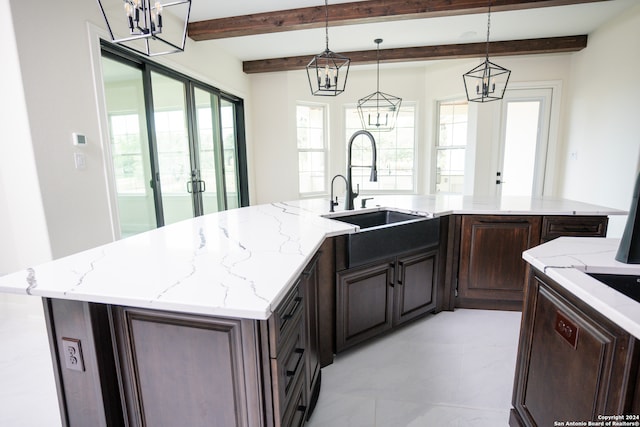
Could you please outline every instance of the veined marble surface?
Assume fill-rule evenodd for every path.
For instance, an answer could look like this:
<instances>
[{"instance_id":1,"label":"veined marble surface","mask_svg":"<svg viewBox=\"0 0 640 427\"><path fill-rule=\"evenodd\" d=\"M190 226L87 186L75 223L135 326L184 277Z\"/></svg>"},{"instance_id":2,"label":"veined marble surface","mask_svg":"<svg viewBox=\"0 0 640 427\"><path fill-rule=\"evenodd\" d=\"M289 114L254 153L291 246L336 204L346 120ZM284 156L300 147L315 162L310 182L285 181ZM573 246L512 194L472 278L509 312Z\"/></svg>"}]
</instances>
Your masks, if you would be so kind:
<instances>
[{"instance_id":1,"label":"veined marble surface","mask_svg":"<svg viewBox=\"0 0 640 427\"><path fill-rule=\"evenodd\" d=\"M442 216L452 214L517 215L627 215L626 211L571 200L546 197L542 198L520 197L515 196L502 198L452 195L374 195L372 199L367 201L367 207L373 208L391 207L395 209L409 213L414 212L426 213L435 216ZM327 214L329 207L329 201L325 199L305 199L286 203L288 205L295 206L319 214ZM340 200L339 204L335 209L337 215L344 210L344 200ZM358 211L360 205L358 197L354 203Z\"/></svg>"},{"instance_id":2,"label":"veined marble surface","mask_svg":"<svg viewBox=\"0 0 640 427\"><path fill-rule=\"evenodd\" d=\"M191 313L258 319L267 319L322 243L326 237L354 232L358 227L322 217L329 213L329 201L324 198L253 206L207 215L157 229L0 278L0 292L25 293L37 296L95 302ZM374 196L367 210L377 210L383 207L430 216L453 214L618 215L627 212L593 205L560 199L502 198L502 199L439 195L435 196ZM338 216L343 209L342 204L335 209Z\"/></svg>"},{"instance_id":3,"label":"veined marble surface","mask_svg":"<svg viewBox=\"0 0 640 427\"><path fill-rule=\"evenodd\" d=\"M216 213L173 224L70 256L0 278L0 291L29 294L38 296L116 304L192 313L260 319L268 319L272 310L280 301L327 236L343 234L354 230L354 226L320 217L290 206L274 203Z\"/></svg>"},{"instance_id":4,"label":"veined marble surface","mask_svg":"<svg viewBox=\"0 0 640 427\"><path fill-rule=\"evenodd\" d=\"M621 239L612 239L577 237L562 237L523 252L523 258L533 266L544 273L605 316L636 337L640 339L640 303L611 288L585 273L592 273L635 275L640 276L640 264L627 264L616 261L615 256Z\"/></svg>"}]
</instances>

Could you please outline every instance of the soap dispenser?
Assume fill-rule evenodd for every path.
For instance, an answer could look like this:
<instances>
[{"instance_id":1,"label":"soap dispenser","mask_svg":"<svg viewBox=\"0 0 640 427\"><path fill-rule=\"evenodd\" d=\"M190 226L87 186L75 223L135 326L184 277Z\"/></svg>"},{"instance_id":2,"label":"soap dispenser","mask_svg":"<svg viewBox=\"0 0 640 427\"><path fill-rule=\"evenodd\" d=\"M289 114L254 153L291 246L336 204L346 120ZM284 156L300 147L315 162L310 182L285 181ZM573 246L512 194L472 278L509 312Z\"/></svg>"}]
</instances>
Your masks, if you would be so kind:
<instances>
[{"instance_id":1,"label":"soap dispenser","mask_svg":"<svg viewBox=\"0 0 640 427\"><path fill-rule=\"evenodd\" d=\"M640 264L640 210L639 212L638 207L640 192L640 173L636 181L632 197L631 205L625 228L623 234L615 259L620 262L631 264Z\"/></svg>"}]
</instances>

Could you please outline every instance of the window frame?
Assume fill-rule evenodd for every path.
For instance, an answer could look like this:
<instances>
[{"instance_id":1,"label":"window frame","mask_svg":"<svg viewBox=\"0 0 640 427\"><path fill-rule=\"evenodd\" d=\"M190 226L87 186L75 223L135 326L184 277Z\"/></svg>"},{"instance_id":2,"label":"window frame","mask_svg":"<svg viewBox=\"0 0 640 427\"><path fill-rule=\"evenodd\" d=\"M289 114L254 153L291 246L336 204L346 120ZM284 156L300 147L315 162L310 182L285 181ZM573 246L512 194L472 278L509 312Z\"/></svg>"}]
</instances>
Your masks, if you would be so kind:
<instances>
[{"instance_id":1,"label":"window frame","mask_svg":"<svg viewBox=\"0 0 640 427\"><path fill-rule=\"evenodd\" d=\"M295 110L296 136L296 148L298 156L298 161L297 165L298 169L298 193L300 198L312 198L328 194L328 174L330 170L329 163L329 140L328 129L329 105L322 103L317 103L302 101L297 101ZM322 108L322 122L323 148L300 148L298 145L298 130L300 129L298 126L298 107L318 108ZM301 153L310 153L323 153L324 165L324 170L323 189L319 191L302 192L300 187L301 179L300 161L299 158Z\"/></svg>"},{"instance_id":2,"label":"window frame","mask_svg":"<svg viewBox=\"0 0 640 427\"><path fill-rule=\"evenodd\" d=\"M411 189L371 189L361 188L361 194L373 195L392 194L418 194L418 184L419 176L418 169L420 148L419 139L419 103L416 101L409 101L403 100L400 109L400 115L403 109L408 108L413 108L413 156L411 180ZM355 129L347 127L347 115L349 110L357 110L357 104L345 104L343 110L345 141L345 145L344 149L345 155L345 170L347 166L346 162L348 158L348 142L353 133L347 135L348 129ZM378 160L380 151L378 144L379 139L377 134L387 134L397 131L398 120L396 126L392 131L371 132L376 142L378 150ZM382 170L378 162L378 176L379 178ZM367 170L363 175L369 175ZM356 183L354 179L354 192ZM363 129L360 125L358 130Z\"/></svg>"},{"instance_id":3,"label":"window frame","mask_svg":"<svg viewBox=\"0 0 640 427\"><path fill-rule=\"evenodd\" d=\"M438 180L438 155L439 151L455 150L464 149L465 161L467 152L468 145L469 101L462 97L455 97L457 98L445 99L436 101L435 116L435 124L434 151L432 181L432 188L433 194L454 195L460 195L464 194L464 182L466 170L466 160L463 171L463 188L461 192L446 192L437 190ZM444 105L460 105L465 103L467 106L467 134L464 145L455 145L439 146L440 138L441 124L440 120L441 114L441 107Z\"/></svg>"}]
</instances>

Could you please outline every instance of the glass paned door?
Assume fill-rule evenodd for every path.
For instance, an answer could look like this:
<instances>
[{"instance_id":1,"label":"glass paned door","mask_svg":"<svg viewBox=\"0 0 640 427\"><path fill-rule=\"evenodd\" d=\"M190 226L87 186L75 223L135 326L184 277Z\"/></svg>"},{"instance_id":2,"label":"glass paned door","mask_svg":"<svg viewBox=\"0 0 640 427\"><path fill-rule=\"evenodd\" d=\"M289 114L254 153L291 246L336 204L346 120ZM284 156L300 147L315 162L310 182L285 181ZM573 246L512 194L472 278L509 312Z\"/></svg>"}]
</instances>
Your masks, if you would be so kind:
<instances>
[{"instance_id":1,"label":"glass paned door","mask_svg":"<svg viewBox=\"0 0 640 427\"><path fill-rule=\"evenodd\" d=\"M112 203L118 207L119 237L123 237L204 214L249 204L248 195L243 101L180 73L131 54L127 51L103 42L102 47L102 64L110 141L108 151L112 153L109 169Z\"/></svg>"},{"instance_id":2,"label":"glass paned door","mask_svg":"<svg viewBox=\"0 0 640 427\"><path fill-rule=\"evenodd\" d=\"M192 177L192 163L190 153L189 135L187 125L185 84L180 81L152 71L151 76L153 100L155 142L157 157L157 168L162 205L164 224L169 224L193 217L195 213L192 195L194 185Z\"/></svg>"},{"instance_id":3,"label":"glass paned door","mask_svg":"<svg viewBox=\"0 0 640 427\"><path fill-rule=\"evenodd\" d=\"M147 127L147 120L143 90L143 73L141 69L103 56L102 62L109 130L111 154L120 232L121 238L156 228L156 213L153 192L149 184L152 179Z\"/></svg>"},{"instance_id":4,"label":"glass paned door","mask_svg":"<svg viewBox=\"0 0 640 427\"><path fill-rule=\"evenodd\" d=\"M220 111L222 138L224 169L224 174L227 209L236 208L240 206L240 192L238 180L237 136L236 132L237 118L237 113L235 104L225 99L221 99L220 106Z\"/></svg>"},{"instance_id":5,"label":"glass paned door","mask_svg":"<svg viewBox=\"0 0 640 427\"><path fill-rule=\"evenodd\" d=\"M496 180L498 195L511 196L541 196L543 191L549 131L551 108L552 89L520 89L508 91L503 100L502 127L502 132L500 152L500 168L497 172Z\"/></svg>"},{"instance_id":6,"label":"glass paned door","mask_svg":"<svg viewBox=\"0 0 640 427\"><path fill-rule=\"evenodd\" d=\"M219 97L211 92L195 87L194 92L197 133L198 157L199 165L197 173L197 184L198 196L202 201L202 210L204 214L216 212L224 209L224 191L219 191L218 187L219 183L216 178L220 157L219 149L220 145L219 118Z\"/></svg>"}]
</instances>

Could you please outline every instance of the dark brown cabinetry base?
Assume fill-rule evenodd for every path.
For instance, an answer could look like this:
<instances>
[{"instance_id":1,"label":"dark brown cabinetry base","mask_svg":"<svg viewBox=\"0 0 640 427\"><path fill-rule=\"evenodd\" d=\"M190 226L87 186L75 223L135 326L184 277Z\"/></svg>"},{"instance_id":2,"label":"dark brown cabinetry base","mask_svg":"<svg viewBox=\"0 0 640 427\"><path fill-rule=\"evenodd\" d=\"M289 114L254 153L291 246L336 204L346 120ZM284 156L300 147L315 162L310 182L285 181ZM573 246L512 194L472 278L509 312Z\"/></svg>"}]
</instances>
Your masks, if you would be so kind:
<instances>
[{"instance_id":1,"label":"dark brown cabinetry base","mask_svg":"<svg viewBox=\"0 0 640 427\"><path fill-rule=\"evenodd\" d=\"M540 237L541 218L536 216L489 216L471 215L462 217L462 231L460 249L460 259L457 306L465 308L486 308L520 310L522 304L524 284L526 278L527 264L522 258L522 252L538 244Z\"/></svg>"},{"instance_id":2,"label":"dark brown cabinetry base","mask_svg":"<svg viewBox=\"0 0 640 427\"><path fill-rule=\"evenodd\" d=\"M448 231L453 248L447 258L447 283L455 296L455 307L470 308L516 310L522 310L523 292L528 273L528 266L522 258L522 252L544 242L563 236L590 237L605 237L609 218L605 216L556 216L522 215L453 215L450 220L452 225Z\"/></svg>"},{"instance_id":3,"label":"dark brown cabinetry base","mask_svg":"<svg viewBox=\"0 0 640 427\"><path fill-rule=\"evenodd\" d=\"M336 283L336 351L340 352L352 346L384 333L394 327L433 311L436 309L438 248L434 248L392 258L385 261L364 267L345 270L338 273Z\"/></svg>"},{"instance_id":4,"label":"dark brown cabinetry base","mask_svg":"<svg viewBox=\"0 0 640 427\"><path fill-rule=\"evenodd\" d=\"M295 284L268 320L237 319L53 299L45 299L44 304L52 353L55 357L55 372L63 424L69 426L146 426L297 427L302 426L311 414L320 390L319 317L318 307L321 258L315 257L307 266Z\"/></svg>"},{"instance_id":5,"label":"dark brown cabinetry base","mask_svg":"<svg viewBox=\"0 0 640 427\"><path fill-rule=\"evenodd\" d=\"M632 401L635 393L639 351L637 340L561 287L542 273L535 271L529 280L520 335L513 399L513 407L510 419L510 426L553 426L554 422L575 421L598 421L598 415L612 415L633 414Z\"/></svg>"},{"instance_id":6,"label":"dark brown cabinetry base","mask_svg":"<svg viewBox=\"0 0 640 427\"><path fill-rule=\"evenodd\" d=\"M191 426L208 426L214 418L222 426L246 426L261 425L260 396L260 385L256 380L259 370L259 358L253 343L257 334L255 322L246 320L211 318L120 307L113 307L113 316L119 359L118 364L121 374L128 424L132 426L182 425L186 422Z\"/></svg>"}]
</instances>

